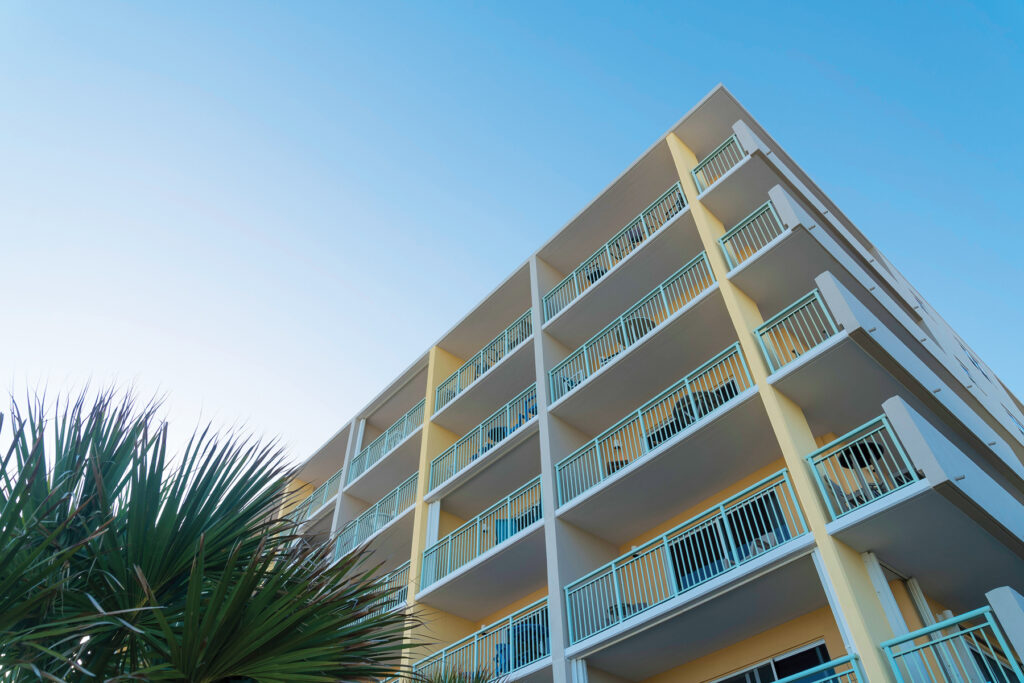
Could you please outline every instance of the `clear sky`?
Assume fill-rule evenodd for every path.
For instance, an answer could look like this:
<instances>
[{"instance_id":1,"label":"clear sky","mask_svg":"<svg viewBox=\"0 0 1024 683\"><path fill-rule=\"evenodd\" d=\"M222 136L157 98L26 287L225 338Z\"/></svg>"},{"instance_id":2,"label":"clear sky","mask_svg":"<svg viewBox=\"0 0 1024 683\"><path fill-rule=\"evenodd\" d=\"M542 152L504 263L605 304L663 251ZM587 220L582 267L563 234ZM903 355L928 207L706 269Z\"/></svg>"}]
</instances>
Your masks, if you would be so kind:
<instances>
[{"instance_id":1,"label":"clear sky","mask_svg":"<svg viewBox=\"0 0 1024 683\"><path fill-rule=\"evenodd\" d=\"M1014 390L1022 395L1024 148L1024 2L768 3L720 2L630 3L152 2L60 2L0 0L0 247L4 293L0 341L0 382L16 395L44 386L51 394L84 384L133 383L144 395L163 391L178 430L205 418L283 437L296 459L307 456L718 83L722 81Z\"/></svg>"}]
</instances>

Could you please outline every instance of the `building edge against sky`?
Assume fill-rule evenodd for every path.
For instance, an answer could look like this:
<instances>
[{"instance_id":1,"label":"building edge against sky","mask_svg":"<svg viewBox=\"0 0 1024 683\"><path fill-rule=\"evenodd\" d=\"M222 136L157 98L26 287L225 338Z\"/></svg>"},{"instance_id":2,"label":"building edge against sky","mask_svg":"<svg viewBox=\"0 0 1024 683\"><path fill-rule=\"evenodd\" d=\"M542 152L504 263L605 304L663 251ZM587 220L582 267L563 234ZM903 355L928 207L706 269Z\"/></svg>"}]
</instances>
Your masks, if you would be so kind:
<instances>
[{"instance_id":1,"label":"building edge against sky","mask_svg":"<svg viewBox=\"0 0 1024 683\"><path fill-rule=\"evenodd\" d=\"M435 643L409 658L423 671L454 667L537 681L658 681L771 680L814 669L816 678L837 681L1024 680L1013 651L1024 652L1024 481L1024 415L1020 402L723 86L719 86L332 437L298 472L299 505L291 512L312 541L334 540L339 554L367 542L394 585L406 587L391 607L414 604L426 623L413 635Z\"/></svg>"}]
</instances>

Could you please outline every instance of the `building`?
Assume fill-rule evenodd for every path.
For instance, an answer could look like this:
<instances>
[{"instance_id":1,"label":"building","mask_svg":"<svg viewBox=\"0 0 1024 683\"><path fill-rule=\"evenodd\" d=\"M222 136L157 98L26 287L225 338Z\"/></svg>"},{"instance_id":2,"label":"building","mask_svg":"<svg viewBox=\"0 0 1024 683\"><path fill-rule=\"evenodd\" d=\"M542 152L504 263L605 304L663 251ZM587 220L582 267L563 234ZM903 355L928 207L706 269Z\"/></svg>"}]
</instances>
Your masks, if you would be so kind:
<instances>
[{"instance_id":1,"label":"building","mask_svg":"<svg viewBox=\"0 0 1024 683\"><path fill-rule=\"evenodd\" d=\"M311 538L336 540L338 553L369 542L393 584L408 587L395 605L416 605L428 622L417 635L438 644L412 657L422 672L454 667L522 680L565 683L767 681L798 674L828 681L1023 681L1014 649L1024 653L1024 453L1023 405L727 90L719 86L397 378L305 463L296 482L311 494L293 513Z\"/></svg>"}]
</instances>

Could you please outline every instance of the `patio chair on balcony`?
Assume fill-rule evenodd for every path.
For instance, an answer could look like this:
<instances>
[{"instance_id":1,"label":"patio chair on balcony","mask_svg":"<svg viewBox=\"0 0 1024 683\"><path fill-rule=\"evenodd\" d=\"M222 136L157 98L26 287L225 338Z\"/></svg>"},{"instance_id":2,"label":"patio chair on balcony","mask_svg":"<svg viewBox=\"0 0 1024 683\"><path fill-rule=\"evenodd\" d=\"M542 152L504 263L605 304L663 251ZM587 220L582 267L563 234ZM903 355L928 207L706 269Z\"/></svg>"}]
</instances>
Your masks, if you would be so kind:
<instances>
[{"instance_id":1,"label":"patio chair on balcony","mask_svg":"<svg viewBox=\"0 0 1024 683\"><path fill-rule=\"evenodd\" d=\"M837 512L841 514L853 510L863 504L877 496L868 490L860 489L848 493L840 486L827 476L822 476L829 487L831 494L837 505Z\"/></svg>"},{"instance_id":2,"label":"patio chair on balcony","mask_svg":"<svg viewBox=\"0 0 1024 683\"><path fill-rule=\"evenodd\" d=\"M540 504L538 503L529 508L518 516L511 519L495 519L495 544L500 543L528 527L532 524L540 519L542 514Z\"/></svg>"},{"instance_id":3,"label":"patio chair on balcony","mask_svg":"<svg viewBox=\"0 0 1024 683\"><path fill-rule=\"evenodd\" d=\"M513 624L509 630L509 642L495 644L495 674L500 676L522 667L545 656L549 653L549 636L546 621L534 621L532 617L528 617L529 621Z\"/></svg>"}]
</instances>

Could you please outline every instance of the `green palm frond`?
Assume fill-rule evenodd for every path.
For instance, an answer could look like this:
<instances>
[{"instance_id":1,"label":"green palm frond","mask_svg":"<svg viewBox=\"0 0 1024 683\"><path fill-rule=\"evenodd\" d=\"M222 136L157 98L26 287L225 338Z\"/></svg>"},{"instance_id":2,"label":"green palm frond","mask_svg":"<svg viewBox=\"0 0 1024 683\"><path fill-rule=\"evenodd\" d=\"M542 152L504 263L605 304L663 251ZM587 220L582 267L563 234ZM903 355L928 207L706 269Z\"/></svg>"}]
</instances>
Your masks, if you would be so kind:
<instances>
[{"instance_id":1,"label":"green palm frond","mask_svg":"<svg viewBox=\"0 0 1024 683\"><path fill-rule=\"evenodd\" d=\"M383 585L364 551L331 562L330 543L311 548L298 543L294 524L276 515L286 501L290 475L277 444L205 429L196 432L170 467L167 425L157 420L157 404L142 405L107 391L90 404L83 397L58 403L48 414L41 401L31 402L26 413L12 407L10 444L0 475L0 667L15 678L60 680L327 681L385 677L397 673L412 617L403 611L380 611L396 589Z\"/></svg>"}]
</instances>

